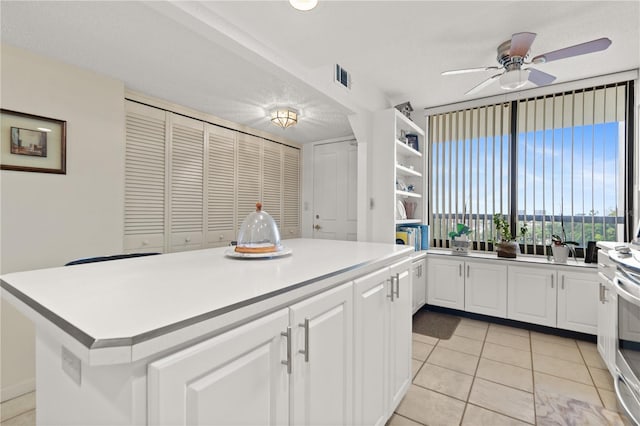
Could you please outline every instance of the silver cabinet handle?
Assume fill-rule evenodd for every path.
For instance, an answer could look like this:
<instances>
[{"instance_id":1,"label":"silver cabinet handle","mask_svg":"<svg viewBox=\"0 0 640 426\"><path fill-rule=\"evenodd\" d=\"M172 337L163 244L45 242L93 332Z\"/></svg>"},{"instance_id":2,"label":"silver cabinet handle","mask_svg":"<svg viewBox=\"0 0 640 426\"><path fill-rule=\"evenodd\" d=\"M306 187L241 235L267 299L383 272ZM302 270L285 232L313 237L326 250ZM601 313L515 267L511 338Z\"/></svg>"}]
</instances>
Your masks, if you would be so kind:
<instances>
[{"instance_id":1,"label":"silver cabinet handle","mask_svg":"<svg viewBox=\"0 0 640 426\"><path fill-rule=\"evenodd\" d=\"M309 322L310 322L309 318L305 318L304 323L300 323L299 326L300 327L304 328L305 333L304 346L304 350L299 350L299 354L300 353L305 355L305 362L309 363Z\"/></svg>"},{"instance_id":2,"label":"silver cabinet handle","mask_svg":"<svg viewBox=\"0 0 640 426\"><path fill-rule=\"evenodd\" d=\"M554 288L554 276L552 273L551 278L551 288Z\"/></svg>"},{"instance_id":3,"label":"silver cabinet handle","mask_svg":"<svg viewBox=\"0 0 640 426\"><path fill-rule=\"evenodd\" d=\"M563 274L561 284L561 288L563 291L565 286L564 284L565 280L565 276Z\"/></svg>"},{"instance_id":4,"label":"silver cabinet handle","mask_svg":"<svg viewBox=\"0 0 640 426\"><path fill-rule=\"evenodd\" d=\"M466 273L467 279L470 275L470 265L467 265L467 275Z\"/></svg>"},{"instance_id":5,"label":"silver cabinet handle","mask_svg":"<svg viewBox=\"0 0 640 426\"><path fill-rule=\"evenodd\" d=\"M287 340L287 359L280 362L282 364L287 366L287 373L291 375L292 369L292 359L291 355L292 349L292 328L288 325L286 332L281 332L281 336L285 337Z\"/></svg>"},{"instance_id":6,"label":"silver cabinet handle","mask_svg":"<svg viewBox=\"0 0 640 426\"><path fill-rule=\"evenodd\" d=\"M604 295L603 291L603 287L602 283L599 283L599 301L602 303L604 303L603 297Z\"/></svg>"},{"instance_id":7,"label":"silver cabinet handle","mask_svg":"<svg viewBox=\"0 0 640 426\"><path fill-rule=\"evenodd\" d=\"M400 286L400 282L399 273L397 273L395 274L396 290L396 298L400 299L400 291L399 293Z\"/></svg>"},{"instance_id":8,"label":"silver cabinet handle","mask_svg":"<svg viewBox=\"0 0 640 426\"><path fill-rule=\"evenodd\" d=\"M386 280L390 283L389 289L390 287L390 294L386 296L388 297L386 298L390 298L392 303L394 300L394 294L395 296L394 289L394 277L392 277Z\"/></svg>"},{"instance_id":9,"label":"silver cabinet handle","mask_svg":"<svg viewBox=\"0 0 640 426\"><path fill-rule=\"evenodd\" d=\"M462 276L462 264L459 264L459 276Z\"/></svg>"}]
</instances>

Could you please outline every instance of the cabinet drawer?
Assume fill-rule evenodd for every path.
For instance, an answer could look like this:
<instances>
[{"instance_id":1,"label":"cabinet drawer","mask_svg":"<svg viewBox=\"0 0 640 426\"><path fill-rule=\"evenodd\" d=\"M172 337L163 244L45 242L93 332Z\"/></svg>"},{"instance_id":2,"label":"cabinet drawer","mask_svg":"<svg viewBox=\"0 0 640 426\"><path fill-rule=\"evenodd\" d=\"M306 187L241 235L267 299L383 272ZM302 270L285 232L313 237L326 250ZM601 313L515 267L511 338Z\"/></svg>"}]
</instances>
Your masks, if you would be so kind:
<instances>
[{"instance_id":1,"label":"cabinet drawer","mask_svg":"<svg viewBox=\"0 0 640 426\"><path fill-rule=\"evenodd\" d=\"M206 241L208 247L213 247L224 246L229 245L230 242L236 239L236 234L234 230L219 230L217 231L208 231Z\"/></svg>"},{"instance_id":2,"label":"cabinet drawer","mask_svg":"<svg viewBox=\"0 0 640 426\"><path fill-rule=\"evenodd\" d=\"M155 251L163 251L164 245L164 234L142 234L140 235L128 235L124 237L124 252L130 252Z\"/></svg>"},{"instance_id":3,"label":"cabinet drawer","mask_svg":"<svg viewBox=\"0 0 640 426\"><path fill-rule=\"evenodd\" d=\"M181 233L172 233L170 237L170 246L173 248L177 248L187 246L201 246L203 241L203 234L198 232L183 232Z\"/></svg>"},{"instance_id":4,"label":"cabinet drawer","mask_svg":"<svg viewBox=\"0 0 640 426\"><path fill-rule=\"evenodd\" d=\"M286 227L282 230L281 237L282 239L297 238L301 237L300 236L300 231L299 227Z\"/></svg>"}]
</instances>

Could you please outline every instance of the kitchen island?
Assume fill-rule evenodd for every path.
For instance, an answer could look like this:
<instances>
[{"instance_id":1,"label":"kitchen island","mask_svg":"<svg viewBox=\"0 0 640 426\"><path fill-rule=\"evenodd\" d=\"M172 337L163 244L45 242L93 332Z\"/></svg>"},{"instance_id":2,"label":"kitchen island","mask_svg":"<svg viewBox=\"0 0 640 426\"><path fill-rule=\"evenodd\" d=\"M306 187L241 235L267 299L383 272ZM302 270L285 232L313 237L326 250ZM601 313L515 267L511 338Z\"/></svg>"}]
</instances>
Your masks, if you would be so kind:
<instances>
[{"instance_id":1,"label":"kitchen island","mask_svg":"<svg viewBox=\"0 0 640 426\"><path fill-rule=\"evenodd\" d=\"M293 254L271 259L238 259L225 255L226 247L8 274L2 277L2 295L35 322L36 328L37 423L42 424L353 424L385 423L406 391L410 381L411 315L410 248L388 244L300 239L284 241Z\"/></svg>"}]
</instances>

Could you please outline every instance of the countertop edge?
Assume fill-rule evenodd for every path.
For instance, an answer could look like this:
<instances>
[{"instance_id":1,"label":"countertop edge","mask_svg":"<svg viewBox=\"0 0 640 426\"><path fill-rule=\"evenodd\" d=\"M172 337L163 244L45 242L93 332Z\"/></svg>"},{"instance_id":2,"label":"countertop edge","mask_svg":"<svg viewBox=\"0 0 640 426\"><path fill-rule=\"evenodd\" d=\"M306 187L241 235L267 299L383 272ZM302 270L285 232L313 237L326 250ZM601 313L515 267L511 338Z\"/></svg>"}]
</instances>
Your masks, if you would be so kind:
<instances>
[{"instance_id":1,"label":"countertop edge","mask_svg":"<svg viewBox=\"0 0 640 426\"><path fill-rule=\"evenodd\" d=\"M405 257L410 259L413 251L408 248L405 250L393 252L378 259L357 263L348 267L327 273L302 282L296 283L289 286L229 305L174 323L133 336L117 338L100 339L90 335L75 325L61 317L38 302L17 289L4 279L0 277L0 287L24 304L38 315L48 321L73 338L89 350L112 348L131 348L136 345L189 327L223 315L311 285L335 277L364 268L363 274L367 273L366 268L374 265L387 266Z\"/></svg>"}]
</instances>

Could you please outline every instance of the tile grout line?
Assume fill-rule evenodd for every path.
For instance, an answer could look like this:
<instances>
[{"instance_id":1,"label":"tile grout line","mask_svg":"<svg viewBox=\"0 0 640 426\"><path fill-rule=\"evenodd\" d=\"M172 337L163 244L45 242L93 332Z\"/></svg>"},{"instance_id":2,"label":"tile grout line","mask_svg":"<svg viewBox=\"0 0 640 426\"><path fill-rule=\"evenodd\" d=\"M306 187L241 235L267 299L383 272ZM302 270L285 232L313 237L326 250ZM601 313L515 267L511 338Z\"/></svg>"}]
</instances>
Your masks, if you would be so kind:
<instances>
[{"instance_id":1,"label":"tile grout line","mask_svg":"<svg viewBox=\"0 0 640 426\"><path fill-rule=\"evenodd\" d=\"M483 350L485 345L486 339L488 332L489 328L488 325L484 335L484 339L482 340L482 344L480 352L478 355L478 358L470 386L466 397L465 404L459 424L461 426L466 414L469 405L469 401L473 387L475 382L478 369Z\"/></svg>"}]
</instances>

